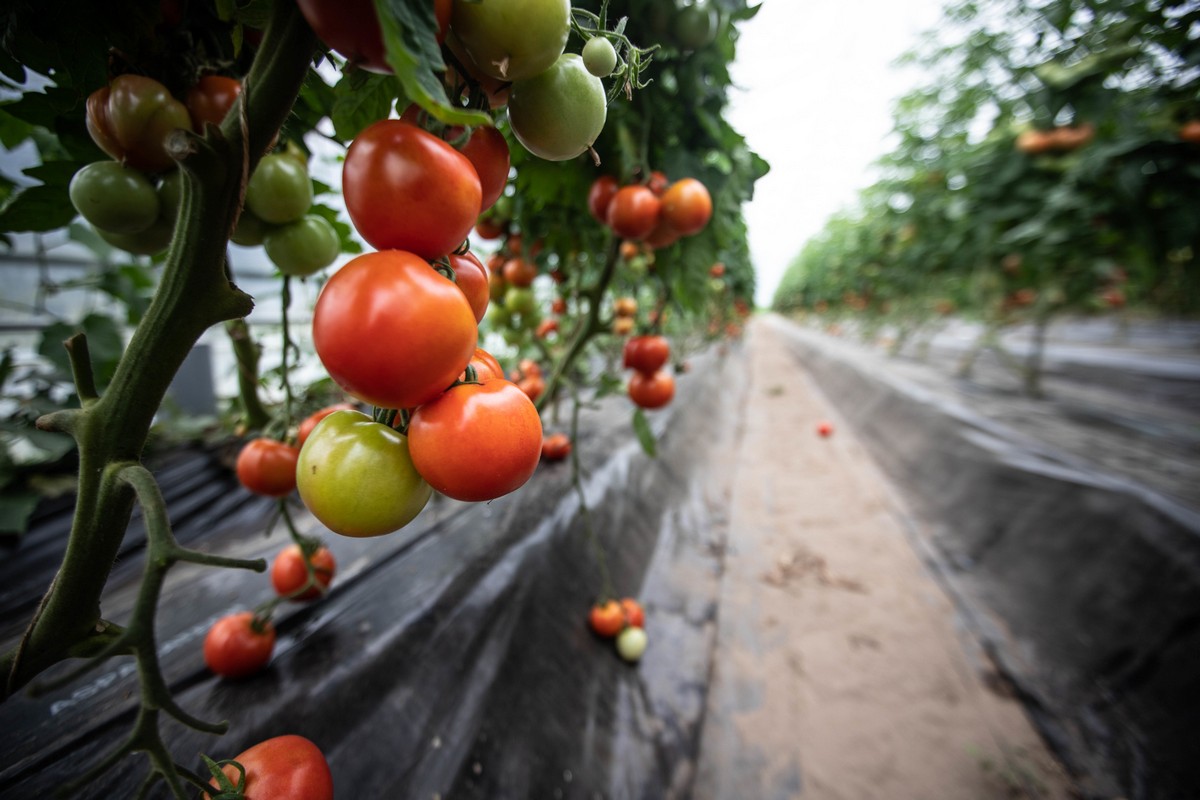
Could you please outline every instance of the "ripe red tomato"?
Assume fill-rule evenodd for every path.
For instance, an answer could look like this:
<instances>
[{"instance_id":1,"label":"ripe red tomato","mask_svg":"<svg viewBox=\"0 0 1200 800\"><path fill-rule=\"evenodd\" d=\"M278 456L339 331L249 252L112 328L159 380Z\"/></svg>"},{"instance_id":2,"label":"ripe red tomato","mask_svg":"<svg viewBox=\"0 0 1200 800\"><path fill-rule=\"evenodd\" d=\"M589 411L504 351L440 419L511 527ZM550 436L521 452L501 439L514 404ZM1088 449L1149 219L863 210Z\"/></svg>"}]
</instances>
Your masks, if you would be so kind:
<instances>
[{"instance_id":1,"label":"ripe red tomato","mask_svg":"<svg viewBox=\"0 0 1200 800\"><path fill-rule=\"evenodd\" d=\"M204 660L209 669L220 676L230 678L244 678L260 672L270 660L276 639L276 632L269 619L256 619L254 612L246 611L225 616L215 622L206 635L203 646Z\"/></svg>"},{"instance_id":2,"label":"ripe red tomato","mask_svg":"<svg viewBox=\"0 0 1200 800\"><path fill-rule=\"evenodd\" d=\"M355 408L351 403L338 403L321 409L311 414L299 424L297 436L299 445L302 446L318 423L336 411L341 410L354 410Z\"/></svg>"},{"instance_id":3,"label":"ripe red tomato","mask_svg":"<svg viewBox=\"0 0 1200 800\"><path fill-rule=\"evenodd\" d=\"M355 227L365 240L379 250L398 249L412 252L430 261L454 250L465 240L480 213L482 192L479 176L467 157L442 140L417 127L400 120L386 119L372 124L359 134L348 149L343 166L343 193L348 213Z\"/></svg>"},{"instance_id":4,"label":"ripe red tomato","mask_svg":"<svg viewBox=\"0 0 1200 800\"><path fill-rule=\"evenodd\" d=\"M1179 138L1184 141L1195 144L1200 144L1200 120L1195 119L1184 122L1181 126L1178 131Z\"/></svg>"},{"instance_id":5,"label":"ripe red tomato","mask_svg":"<svg viewBox=\"0 0 1200 800\"><path fill-rule=\"evenodd\" d=\"M560 432L546 436L542 442L541 459L548 461L560 461L568 457L571 451L571 442L569 438L566 434Z\"/></svg>"},{"instance_id":6,"label":"ripe red tomato","mask_svg":"<svg viewBox=\"0 0 1200 800\"><path fill-rule=\"evenodd\" d=\"M632 185L623 187L617 191L610 202L607 212L607 223L617 236L626 239L640 240L652 232L658 223L662 204L657 196L645 186Z\"/></svg>"},{"instance_id":7,"label":"ripe red tomato","mask_svg":"<svg viewBox=\"0 0 1200 800\"><path fill-rule=\"evenodd\" d=\"M623 354L623 363L626 368L631 368L648 375L657 372L666 364L669 358L670 348L668 340L664 337L657 335L645 335L631 338L625 344Z\"/></svg>"},{"instance_id":8,"label":"ripe red tomato","mask_svg":"<svg viewBox=\"0 0 1200 800\"><path fill-rule=\"evenodd\" d=\"M297 0L300 10L312 29L326 46L342 55L353 65L371 72L389 74L394 72L386 60L386 51L373 0ZM437 40L439 44L445 39L452 9L452 0L434 0L434 10L438 28Z\"/></svg>"},{"instance_id":9,"label":"ripe red tomato","mask_svg":"<svg viewBox=\"0 0 1200 800\"><path fill-rule=\"evenodd\" d=\"M656 409L667 405L673 398L675 390L674 378L668 373L661 370L651 374L635 372L630 379L628 387L628 393L633 402L641 408Z\"/></svg>"},{"instance_id":10,"label":"ripe red tomato","mask_svg":"<svg viewBox=\"0 0 1200 800\"><path fill-rule=\"evenodd\" d=\"M348 262L326 282L313 311L313 338L316 352L330 375L347 392L365 402L385 408L410 408L434 399L461 374L475 351L478 327L469 302L457 286L412 253L394 250L364 254Z\"/></svg>"},{"instance_id":11,"label":"ripe red tomato","mask_svg":"<svg viewBox=\"0 0 1200 800\"><path fill-rule=\"evenodd\" d=\"M535 335L540 339L544 339L552 333L557 333L559 330L559 322L557 319L549 318L541 321L538 325L535 331Z\"/></svg>"},{"instance_id":12,"label":"ripe red tomato","mask_svg":"<svg viewBox=\"0 0 1200 800\"><path fill-rule=\"evenodd\" d=\"M282 549L272 563L271 574L272 585L279 596L298 601L310 600L322 596L323 591L316 586L310 586L307 590L292 596L310 581L300 546L293 544ZM310 555L316 582L327 590L336 572L336 561L332 553L327 547L321 546Z\"/></svg>"},{"instance_id":13,"label":"ripe red tomato","mask_svg":"<svg viewBox=\"0 0 1200 800\"><path fill-rule=\"evenodd\" d=\"M151 173L165 171L175 165L163 146L166 137L177 129L191 130L191 120L185 105L173 97L164 85L153 79L127 73L116 78L107 86L99 89L88 96L86 122L88 130L96 144L112 157L140 170Z\"/></svg>"},{"instance_id":14,"label":"ripe red tomato","mask_svg":"<svg viewBox=\"0 0 1200 800\"><path fill-rule=\"evenodd\" d=\"M517 382L517 387L527 396L530 401L535 402L539 399L544 392L546 387L546 382L540 373L526 376Z\"/></svg>"},{"instance_id":15,"label":"ripe red tomato","mask_svg":"<svg viewBox=\"0 0 1200 800\"><path fill-rule=\"evenodd\" d=\"M536 264L519 257L515 257L506 262L503 269L503 277L510 285L518 287L527 287L532 284L538 273Z\"/></svg>"},{"instance_id":16,"label":"ripe red tomato","mask_svg":"<svg viewBox=\"0 0 1200 800\"><path fill-rule=\"evenodd\" d=\"M692 235L704 229L712 215L712 200L707 188L699 181L693 178L683 178L670 186L662 196L662 219L682 235Z\"/></svg>"},{"instance_id":17,"label":"ripe red tomato","mask_svg":"<svg viewBox=\"0 0 1200 800\"><path fill-rule=\"evenodd\" d=\"M625 613L620 603L615 600L609 600L602 604L598 603L592 606L589 616L589 623L594 632L600 636L607 638L615 637L625 625Z\"/></svg>"},{"instance_id":18,"label":"ripe red tomato","mask_svg":"<svg viewBox=\"0 0 1200 800\"><path fill-rule=\"evenodd\" d=\"M482 321L489 305L490 297L487 271L476 256L469 251L461 255L451 254L448 259L455 274L455 281L469 303L477 323Z\"/></svg>"},{"instance_id":19,"label":"ripe red tomato","mask_svg":"<svg viewBox=\"0 0 1200 800\"><path fill-rule=\"evenodd\" d=\"M497 359L487 351L480 348L476 348L475 353L470 362L470 366L474 367L476 371L476 380L481 381L493 378L504 378L504 371Z\"/></svg>"},{"instance_id":20,"label":"ripe red tomato","mask_svg":"<svg viewBox=\"0 0 1200 800\"><path fill-rule=\"evenodd\" d=\"M478 384L462 384L452 387L436 399L415 409L409 424L409 445L414 466L424 479L438 491L455 499L467 501L487 501L511 492L523 485L536 469L541 453L542 429L539 415L533 403L518 387L506 380L493 378Z\"/></svg>"},{"instance_id":21,"label":"ripe red tomato","mask_svg":"<svg viewBox=\"0 0 1200 800\"><path fill-rule=\"evenodd\" d=\"M627 625L634 627L643 628L645 617L643 607L635 600L631 598L624 598L620 601Z\"/></svg>"},{"instance_id":22,"label":"ripe red tomato","mask_svg":"<svg viewBox=\"0 0 1200 800\"><path fill-rule=\"evenodd\" d=\"M636 316L638 309L638 305L636 299L631 297L619 297L614 300L614 313L619 317L632 317Z\"/></svg>"},{"instance_id":23,"label":"ripe red tomato","mask_svg":"<svg viewBox=\"0 0 1200 800\"><path fill-rule=\"evenodd\" d=\"M567 310L567 304L565 299L561 297L556 297L552 302L551 309L554 314L564 314Z\"/></svg>"},{"instance_id":24,"label":"ripe red tomato","mask_svg":"<svg viewBox=\"0 0 1200 800\"><path fill-rule=\"evenodd\" d=\"M471 163L475 169L480 180L482 196L481 207L484 211L491 207L502 194L509 177L510 163L510 151L504 136L494 126L477 126L459 150ZM458 129L450 128L447 133L447 138L451 139L456 138Z\"/></svg>"},{"instance_id":25,"label":"ripe red tomato","mask_svg":"<svg viewBox=\"0 0 1200 800\"><path fill-rule=\"evenodd\" d=\"M500 238L504 233L504 225L497 219L493 217L481 217L477 222L475 226L475 232L481 238L487 240L494 240Z\"/></svg>"},{"instance_id":26,"label":"ripe red tomato","mask_svg":"<svg viewBox=\"0 0 1200 800\"><path fill-rule=\"evenodd\" d=\"M669 246L677 241L682 235L663 219L660 219L657 225L643 240L646 246L653 250L661 249Z\"/></svg>"},{"instance_id":27,"label":"ripe red tomato","mask_svg":"<svg viewBox=\"0 0 1200 800\"><path fill-rule=\"evenodd\" d=\"M241 484L251 492L271 497L284 497L296 487L296 465L300 449L277 440L266 438L256 438L245 445L239 453L236 463L236 473Z\"/></svg>"},{"instance_id":28,"label":"ripe red tomato","mask_svg":"<svg viewBox=\"0 0 1200 800\"><path fill-rule=\"evenodd\" d=\"M607 213L609 205L613 197L619 189L619 185L615 177L608 175L602 175L595 180L590 188L587 200L588 212L598 221L607 225Z\"/></svg>"},{"instance_id":29,"label":"ripe red tomato","mask_svg":"<svg viewBox=\"0 0 1200 800\"><path fill-rule=\"evenodd\" d=\"M824 420L818 422L817 427L817 431L818 435L824 438L827 438L833 434L833 426L831 422Z\"/></svg>"},{"instance_id":30,"label":"ripe red tomato","mask_svg":"<svg viewBox=\"0 0 1200 800\"><path fill-rule=\"evenodd\" d=\"M646 186L657 196L661 197L668 188L670 183L665 173L656 170L651 172L646 181Z\"/></svg>"},{"instance_id":31,"label":"ripe red tomato","mask_svg":"<svg viewBox=\"0 0 1200 800\"><path fill-rule=\"evenodd\" d=\"M717 262L710 267L710 276L714 278L719 278L723 277L726 271L725 263Z\"/></svg>"},{"instance_id":32,"label":"ripe red tomato","mask_svg":"<svg viewBox=\"0 0 1200 800\"><path fill-rule=\"evenodd\" d=\"M216 75L208 75L200 78L187 94L186 103L194 130L203 134L205 124L220 125L241 94L242 88L241 82L234 78Z\"/></svg>"},{"instance_id":33,"label":"ripe red tomato","mask_svg":"<svg viewBox=\"0 0 1200 800\"><path fill-rule=\"evenodd\" d=\"M245 771L245 783L242 789L245 800L333 800L334 795L332 775L327 762L319 748L309 740L297 735L284 735L265 740L238 754L234 759ZM225 777L236 787L240 776L236 767L230 764L222 768ZM209 785L220 787L215 776Z\"/></svg>"}]
</instances>

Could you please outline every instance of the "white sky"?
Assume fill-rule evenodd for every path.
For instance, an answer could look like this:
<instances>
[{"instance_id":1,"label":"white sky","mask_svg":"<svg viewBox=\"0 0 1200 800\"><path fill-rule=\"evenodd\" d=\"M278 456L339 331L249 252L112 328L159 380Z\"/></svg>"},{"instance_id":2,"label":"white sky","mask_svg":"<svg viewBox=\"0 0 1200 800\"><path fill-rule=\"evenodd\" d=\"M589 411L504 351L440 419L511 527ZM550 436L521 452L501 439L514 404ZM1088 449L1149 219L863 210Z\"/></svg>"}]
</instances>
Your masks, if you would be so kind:
<instances>
[{"instance_id":1,"label":"white sky","mask_svg":"<svg viewBox=\"0 0 1200 800\"><path fill-rule=\"evenodd\" d=\"M736 60L730 71L736 86L726 118L771 165L771 172L757 183L754 200L745 208L751 251L757 273L757 305L767 307L785 270L808 238L821 230L829 216L852 203L859 190L875 182L871 164L892 148L889 139L894 101L921 82L918 71L893 67L891 62L917 42L919 35L937 25L943 0L860 0L856 2L818 2L811 0L765 0L756 18L741 24Z\"/></svg>"}]
</instances>

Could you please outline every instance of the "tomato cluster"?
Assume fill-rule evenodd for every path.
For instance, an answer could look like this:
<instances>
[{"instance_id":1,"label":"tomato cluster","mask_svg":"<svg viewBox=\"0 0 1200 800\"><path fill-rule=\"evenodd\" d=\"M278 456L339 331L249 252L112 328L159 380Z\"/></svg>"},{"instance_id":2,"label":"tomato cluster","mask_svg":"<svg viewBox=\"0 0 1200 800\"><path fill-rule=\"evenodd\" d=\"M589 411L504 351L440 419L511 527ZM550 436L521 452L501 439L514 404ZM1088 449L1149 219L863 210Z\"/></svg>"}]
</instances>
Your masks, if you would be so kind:
<instances>
[{"instance_id":1,"label":"tomato cluster","mask_svg":"<svg viewBox=\"0 0 1200 800\"><path fill-rule=\"evenodd\" d=\"M643 607L633 598L624 598L619 601L612 599L596 603L589 612L588 621L594 633L603 638L615 638L616 649L621 658L630 662L637 662L642 656L648 643L648 639L644 629L645 615Z\"/></svg>"},{"instance_id":2,"label":"tomato cluster","mask_svg":"<svg viewBox=\"0 0 1200 800\"><path fill-rule=\"evenodd\" d=\"M703 183L693 177L686 177L671 183L663 173L655 171L643 182L621 186L615 177L608 175L599 176L591 186L587 199L588 212L598 221L606 225L619 237L628 241L642 242L653 251L668 246L684 236L693 235L704 229L713 214L712 198Z\"/></svg>"},{"instance_id":3,"label":"tomato cluster","mask_svg":"<svg viewBox=\"0 0 1200 800\"><path fill-rule=\"evenodd\" d=\"M628 384L628 393L632 401L641 408L654 409L663 407L673 399L675 391L675 380L664 368L670 357L670 343L660 335L635 336L627 341L623 353L623 363L625 367L634 370Z\"/></svg>"}]
</instances>

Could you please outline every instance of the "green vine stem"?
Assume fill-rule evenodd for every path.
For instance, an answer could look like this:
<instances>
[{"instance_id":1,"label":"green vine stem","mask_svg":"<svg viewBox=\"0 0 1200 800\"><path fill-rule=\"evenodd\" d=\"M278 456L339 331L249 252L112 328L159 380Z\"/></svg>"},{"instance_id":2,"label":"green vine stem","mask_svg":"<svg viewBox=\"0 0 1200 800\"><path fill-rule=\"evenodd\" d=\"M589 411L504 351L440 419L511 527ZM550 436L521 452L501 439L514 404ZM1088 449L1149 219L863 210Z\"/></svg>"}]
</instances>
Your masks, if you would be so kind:
<instances>
[{"instance_id":1,"label":"green vine stem","mask_svg":"<svg viewBox=\"0 0 1200 800\"><path fill-rule=\"evenodd\" d=\"M232 346L237 364L237 374L240 400L243 412L242 423L250 430L260 430L269 422L270 416L263 403L259 394L259 363L261 356L261 348L252 338L249 327L243 317L225 322L225 327Z\"/></svg>"},{"instance_id":2,"label":"green vine stem","mask_svg":"<svg viewBox=\"0 0 1200 800\"><path fill-rule=\"evenodd\" d=\"M219 130L202 137L178 130L166 140L183 173L183 199L175 236L164 266L160 286L120 361L105 394L77 409L41 418L38 427L71 433L79 447L79 476L76 506L66 552L58 573L18 648L1 655L2 701L48 667L69 657L75 647L92 638L101 620L100 597L126 531L133 504L133 490L111 467L139 462L155 415L174 375L201 335L213 325L249 314L254 301L232 283L226 256L227 242L243 202L246 179L290 111L309 68L317 40L293 1L275 0L258 55L245 81L239 113L229 115ZM69 350L76 376L85 368L82 347Z\"/></svg>"}]
</instances>

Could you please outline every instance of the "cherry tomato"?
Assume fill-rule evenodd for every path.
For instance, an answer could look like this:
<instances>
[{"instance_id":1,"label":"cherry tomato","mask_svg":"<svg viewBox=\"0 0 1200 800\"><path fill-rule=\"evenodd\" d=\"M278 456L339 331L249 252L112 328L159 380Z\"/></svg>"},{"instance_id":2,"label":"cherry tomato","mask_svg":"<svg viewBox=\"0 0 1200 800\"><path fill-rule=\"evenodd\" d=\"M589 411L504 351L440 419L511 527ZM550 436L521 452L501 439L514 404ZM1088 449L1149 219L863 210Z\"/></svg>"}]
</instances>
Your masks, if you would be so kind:
<instances>
[{"instance_id":1,"label":"cherry tomato","mask_svg":"<svg viewBox=\"0 0 1200 800\"><path fill-rule=\"evenodd\" d=\"M343 410L355 410L355 407L349 403L338 403L326 407L314 412L303 420L299 425L297 434L298 444L302 446L318 423L336 411Z\"/></svg>"},{"instance_id":2,"label":"cherry tomato","mask_svg":"<svg viewBox=\"0 0 1200 800\"><path fill-rule=\"evenodd\" d=\"M76 210L96 228L116 234L133 234L147 229L159 218L160 202L154 187L144 173L114 161L100 161L83 166L71 179L68 191L70 199Z\"/></svg>"},{"instance_id":3,"label":"cherry tomato","mask_svg":"<svg viewBox=\"0 0 1200 800\"><path fill-rule=\"evenodd\" d=\"M527 287L532 284L538 273L536 265L532 262L516 256L506 262L503 269L503 276L507 283L516 287Z\"/></svg>"},{"instance_id":4,"label":"cherry tomato","mask_svg":"<svg viewBox=\"0 0 1200 800\"><path fill-rule=\"evenodd\" d=\"M203 134L206 123L219 127L230 110L238 100L242 90L241 82L234 78L216 75L208 75L200 78L187 94L186 104L194 130Z\"/></svg>"},{"instance_id":5,"label":"cherry tomato","mask_svg":"<svg viewBox=\"0 0 1200 800\"><path fill-rule=\"evenodd\" d=\"M536 402L545 391L546 385L544 378L539 374L535 374L523 378L515 384L532 402Z\"/></svg>"},{"instance_id":6,"label":"cherry tomato","mask_svg":"<svg viewBox=\"0 0 1200 800\"><path fill-rule=\"evenodd\" d=\"M553 313L560 314L566 313L567 309L567 304L565 299L561 297L556 297L552 302L551 309Z\"/></svg>"},{"instance_id":7,"label":"cherry tomato","mask_svg":"<svg viewBox=\"0 0 1200 800\"><path fill-rule=\"evenodd\" d=\"M298 601L310 600L322 596L323 590L315 586L310 586L307 590L292 596L309 582L309 576L301 549L296 543L282 549L271 565L271 580L275 591L279 596ZM336 571L336 561L332 553L327 547L321 546L310 555L315 581L328 590Z\"/></svg>"},{"instance_id":8,"label":"cherry tomato","mask_svg":"<svg viewBox=\"0 0 1200 800\"><path fill-rule=\"evenodd\" d=\"M314 429L301 449L296 475L299 494L308 509L330 530L345 536L366 537L381 535L400 529L419 514L432 494L431 488L415 470L409 451L409 442L403 434L357 411L342 410L332 413Z\"/></svg>"},{"instance_id":9,"label":"cherry tomato","mask_svg":"<svg viewBox=\"0 0 1200 800\"><path fill-rule=\"evenodd\" d=\"M661 212L663 220L682 235L692 235L704 229L712 215L712 200L707 188L699 181L693 178L684 178L671 185L663 195Z\"/></svg>"},{"instance_id":10,"label":"cherry tomato","mask_svg":"<svg viewBox=\"0 0 1200 800\"><path fill-rule=\"evenodd\" d=\"M351 395L367 403L386 408L411 408L433 399L448 387L465 368L475 350L478 328L472 309L462 291L444 276L431 269L427 261L404 251L388 250L357 256L332 275L319 296L313 312L313 338L316 352L332 378Z\"/></svg>"},{"instance_id":11,"label":"cherry tomato","mask_svg":"<svg viewBox=\"0 0 1200 800\"><path fill-rule=\"evenodd\" d=\"M245 770L245 783L242 789L245 800L333 800L334 794L332 775L327 762L319 748L308 739L295 735L283 735L260 742L237 755L234 759ZM240 776L236 767L231 764L222 767L223 773L233 785L237 786ZM209 785L220 787L215 776Z\"/></svg>"},{"instance_id":12,"label":"cherry tomato","mask_svg":"<svg viewBox=\"0 0 1200 800\"><path fill-rule=\"evenodd\" d=\"M247 183L245 205L258 217L264 221L275 224L283 224L301 219L306 215L313 202L313 188L307 169L294 158L282 153L271 153L262 158Z\"/></svg>"},{"instance_id":13,"label":"cherry tomato","mask_svg":"<svg viewBox=\"0 0 1200 800\"><path fill-rule=\"evenodd\" d=\"M638 304L635 298L629 297L619 297L614 300L614 313L620 317L632 317L636 316L638 309Z\"/></svg>"},{"instance_id":14,"label":"cherry tomato","mask_svg":"<svg viewBox=\"0 0 1200 800\"><path fill-rule=\"evenodd\" d=\"M153 79L138 75L126 74L115 78L108 86L98 89L88 97L86 123L90 134L98 146L112 157L145 172L162 172L174 166L174 161L165 149L165 138L177 129L191 130L191 120L185 105L173 97L164 85Z\"/></svg>"},{"instance_id":15,"label":"cherry tomato","mask_svg":"<svg viewBox=\"0 0 1200 800\"><path fill-rule=\"evenodd\" d=\"M641 408L656 409L667 405L673 398L675 390L674 378L667 372L661 370L652 374L645 374L635 371L629 381L628 390L629 395L633 402Z\"/></svg>"},{"instance_id":16,"label":"cherry tomato","mask_svg":"<svg viewBox=\"0 0 1200 800\"><path fill-rule=\"evenodd\" d=\"M248 247L253 247L262 245L266 234L271 226L260 218L247 208L243 207L230 239L236 244Z\"/></svg>"},{"instance_id":17,"label":"cherry tomato","mask_svg":"<svg viewBox=\"0 0 1200 800\"><path fill-rule=\"evenodd\" d=\"M615 600L609 600L602 604L598 603L592 606L589 616L589 623L594 632L600 636L607 638L615 637L625 625L625 615L620 603Z\"/></svg>"},{"instance_id":18,"label":"cherry tomato","mask_svg":"<svg viewBox=\"0 0 1200 800\"><path fill-rule=\"evenodd\" d=\"M609 175L602 175L594 181L589 191L587 202L589 213L599 222L607 225L607 210L612 199L620 187L616 179Z\"/></svg>"},{"instance_id":19,"label":"cherry tomato","mask_svg":"<svg viewBox=\"0 0 1200 800\"><path fill-rule=\"evenodd\" d=\"M520 361L518 365L518 374L523 377L528 376L543 376L543 371L540 365L534 359L526 358Z\"/></svg>"},{"instance_id":20,"label":"cherry tomato","mask_svg":"<svg viewBox=\"0 0 1200 800\"><path fill-rule=\"evenodd\" d=\"M569 437L565 434L560 432L546 436L542 442L541 459L547 461L560 461L568 457L571 451L571 443Z\"/></svg>"},{"instance_id":21,"label":"cherry tomato","mask_svg":"<svg viewBox=\"0 0 1200 800\"><path fill-rule=\"evenodd\" d=\"M659 223L662 203L649 188L639 185L631 185L620 188L613 197L607 211L607 223L617 236L625 239L640 240L652 232Z\"/></svg>"},{"instance_id":22,"label":"cherry tomato","mask_svg":"<svg viewBox=\"0 0 1200 800\"><path fill-rule=\"evenodd\" d=\"M624 598L620 601L626 622L630 626L641 628L644 627L645 616L643 607L637 601L632 598Z\"/></svg>"},{"instance_id":23,"label":"cherry tomato","mask_svg":"<svg viewBox=\"0 0 1200 800\"><path fill-rule=\"evenodd\" d=\"M556 319L543 319L538 325L535 331L535 335L540 339L544 339L552 333L557 333L559 330L559 321Z\"/></svg>"},{"instance_id":24,"label":"cherry tomato","mask_svg":"<svg viewBox=\"0 0 1200 800\"><path fill-rule=\"evenodd\" d=\"M504 371L500 364L492 354L480 348L476 348L475 353L470 362L470 366L474 367L476 371L476 380L481 381L493 378L504 378Z\"/></svg>"},{"instance_id":25,"label":"cherry tomato","mask_svg":"<svg viewBox=\"0 0 1200 800\"><path fill-rule=\"evenodd\" d=\"M420 474L439 492L455 499L467 501L487 501L511 492L523 485L535 471L540 458L542 439L541 421L535 406L521 390L506 380L493 378L478 384L462 384L452 387L435 400L416 409L409 423L409 439L413 463Z\"/></svg>"},{"instance_id":26,"label":"cherry tomato","mask_svg":"<svg viewBox=\"0 0 1200 800\"><path fill-rule=\"evenodd\" d=\"M471 163L475 169L480 181L482 197L480 209L485 210L491 208L503 192L508 180L510 167L510 151L504 136L494 126L477 126L459 150ZM448 132L448 138L455 138L455 134Z\"/></svg>"},{"instance_id":27,"label":"cherry tomato","mask_svg":"<svg viewBox=\"0 0 1200 800\"><path fill-rule=\"evenodd\" d=\"M587 41L582 50L581 54L585 67L589 73L600 78L605 78L612 74L617 65L617 55L612 43L602 36L597 36Z\"/></svg>"},{"instance_id":28,"label":"cherry tomato","mask_svg":"<svg viewBox=\"0 0 1200 800\"><path fill-rule=\"evenodd\" d=\"M461 255L452 254L448 257L455 274L455 281L468 301L477 322L481 322L489 306L490 296L487 272L483 265L474 254L469 251Z\"/></svg>"},{"instance_id":29,"label":"cherry tomato","mask_svg":"<svg viewBox=\"0 0 1200 800\"><path fill-rule=\"evenodd\" d=\"M476 66L488 75L507 81L515 81L540 74L552 66L565 49L569 33L570 0L488 0L482 3L454 2L451 28Z\"/></svg>"},{"instance_id":30,"label":"cherry tomato","mask_svg":"<svg viewBox=\"0 0 1200 800\"><path fill-rule=\"evenodd\" d=\"M343 193L349 215L360 235L376 249L408 250L430 261L453 251L465 240L480 213L482 192L478 173L467 158L444 141L419 128L399 120L385 119L372 124L359 134L348 149L343 166Z\"/></svg>"},{"instance_id":31,"label":"cherry tomato","mask_svg":"<svg viewBox=\"0 0 1200 800\"><path fill-rule=\"evenodd\" d=\"M644 244L652 250L658 250L669 246L677 241L682 235L663 219L660 219L658 223L655 227L643 240Z\"/></svg>"},{"instance_id":32,"label":"cherry tomato","mask_svg":"<svg viewBox=\"0 0 1200 800\"><path fill-rule=\"evenodd\" d=\"M251 492L271 497L284 497L296 487L296 466L299 450L283 442L267 438L256 438L245 445L239 453L236 464L237 475L242 485Z\"/></svg>"},{"instance_id":33,"label":"cherry tomato","mask_svg":"<svg viewBox=\"0 0 1200 800\"><path fill-rule=\"evenodd\" d=\"M715 262L710 268L710 277L719 278L724 276L726 268L723 262Z\"/></svg>"},{"instance_id":34,"label":"cherry tomato","mask_svg":"<svg viewBox=\"0 0 1200 800\"><path fill-rule=\"evenodd\" d=\"M624 366L645 374L653 374L662 368L668 361L670 352L669 341L664 337L656 335L645 335L631 338L625 344L623 354L623 362Z\"/></svg>"},{"instance_id":35,"label":"cherry tomato","mask_svg":"<svg viewBox=\"0 0 1200 800\"><path fill-rule=\"evenodd\" d=\"M648 638L643 628L630 626L621 631L618 635L616 641L616 648L621 658L629 662L638 662L643 655L648 643Z\"/></svg>"},{"instance_id":36,"label":"cherry tomato","mask_svg":"<svg viewBox=\"0 0 1200 800\"><path fill-rule=\"evenodd\" d=\"M514 82L508 105L509 122L514 135L529 152L545 160L558 161L568 160L586 152L603 130L607 114L607 101L603 84L600 79L588 73L579 55L565 52L545 71Z\"/></svg>"},{"instance_id":37,"label":"cherry tomato","mask_svg":"<svg viewBox=\"0 0 1200 800\"><path fill-rule=\"evenodd\" d=\"M284 275L302 277L311 275L332 264L340 251L340 242L336 231L328 220L318 215L309 214L296 221L267 230L264 235L263 242L268 257Z\"/></svg>"},{"instance_id":38,"label":"cherry tomato","mask_svg":"<svg viewBox=\"0 0 1200 800\"><path fill-rule=\"evenodd\" d=\"M675 18L673 26L675 37L681 49L686 51L706 47L715 40L720 20L716 8L703 0L681 8Z\"/></svg>"},{"instance_id":39,"label":"cherry tomato","mask_svg":"<svg viewBox=\"0 0 1200 800\"><path fill-rule=\"evenodd\" d=\"M657 196L661 197L671 184L665 173L656 170L651 172L646 181L646 186Z\"/></svg>"},{"instance_id":40,"label":"cherry tomato","mask_svg":"<svg viewBox=\"0 0 1200 800\"><path fill-rule=\"evenodd\" d=\"M344 57L353 65L371 72L389 74L393 72L386 59L386 51L373 0L297 0L301 12L313 30L324 44ZM452 0L434 0L434 10L438 28L437 39L439 45L445 38L452 8Z\"/></svg>"},{"instance_id":41,"label":"cherry tomato","mask_svg":"<svg viewBox=\"0 0 1200 800\"><path fill-rule=\"evenodd\" d=\"M481 238L487 240L494 240L500 238L504 233L505 228L501 221L493 217L481 217L477 222L475 226L475 232Z\"/></svg>"},{"instance_id":42,"label":"cherry tomato","mask_svg":"<svg viewBox=\"0 0 1200 800\"><path fill-rule=\"evenodd\" d=\"M230 678L244 678L260 672L270 660L276 640L276 632L270 620L256 618L254 612L246 611L225 616L215 622L206 635L203 646L204 661L210 670L220 676Z\"/></svg>"},{"instance_id":43,"label":"cherry tomato","mask_svg":"<svg viewBox=\"0 0 1200 800\"><path fill-rule=\"evenodd\" d=\"M612 329L614 334L620 336L625 336L631 333L635 326L635 320L631 317L618 317L613 320Z\"/></svg>"}]
</instances>

